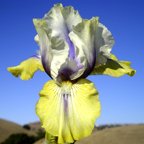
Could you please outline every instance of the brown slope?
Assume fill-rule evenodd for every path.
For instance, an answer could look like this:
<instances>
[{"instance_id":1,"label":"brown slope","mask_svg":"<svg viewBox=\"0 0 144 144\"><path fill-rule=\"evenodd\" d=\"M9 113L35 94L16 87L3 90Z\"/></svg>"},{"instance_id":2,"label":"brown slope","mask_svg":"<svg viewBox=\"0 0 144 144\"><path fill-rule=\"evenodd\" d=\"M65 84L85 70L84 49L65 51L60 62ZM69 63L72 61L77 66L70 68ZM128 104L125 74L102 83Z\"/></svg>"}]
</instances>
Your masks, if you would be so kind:
<instances>
[{"instance_id":1,"label":"brown slope","mask_svg":"<svg viewBox=\"0 0 144 144\"><path fill-rule=\"evenodd\" d=\"M19 133L25 133L29 135L33 135L34 133L23 128L22 126L10 121L2 119L0 119L0 144L2 142L12 134Z\"/></svg>"},{"instance_id":2,"label":"brown slope","mask_svg":"<svg viewBox=\"0 0 144 144\"><path fill-rule=\"evenodd\" d=\"M41 123L39 122L34 122L32 123L26 124L30 126L31 131L38 132L39 130L43 130L41 126Z\"/></svg>"},{"instance_id":3,"label":"brown slope","mask_svg":"<svg viewBox=\"0 0 144 144\"><path fill-rule=\"evenodd\" d=\"M107 128L102 130L96 131L94 131L92 135L82 140L75 143L76 144L144 144L144 125L130 125L128 126L123 126L119 127ZM37 144L43 144L41 143L45 140L44 139L34 143Z\"/></svg>"},{"instance_id":4,"label":"brown slope","mask_svg":"<svg viewBox=\"0 0 144 144\"><path fill-rule=\"evenodd\" d=\"M112 128L108 128L103 130L94 132L92 135L87 138L84 139L76 143L77 144L144 144L144 125L130 125L128 126L124 126Z\"/></svg>"}]
</instances>

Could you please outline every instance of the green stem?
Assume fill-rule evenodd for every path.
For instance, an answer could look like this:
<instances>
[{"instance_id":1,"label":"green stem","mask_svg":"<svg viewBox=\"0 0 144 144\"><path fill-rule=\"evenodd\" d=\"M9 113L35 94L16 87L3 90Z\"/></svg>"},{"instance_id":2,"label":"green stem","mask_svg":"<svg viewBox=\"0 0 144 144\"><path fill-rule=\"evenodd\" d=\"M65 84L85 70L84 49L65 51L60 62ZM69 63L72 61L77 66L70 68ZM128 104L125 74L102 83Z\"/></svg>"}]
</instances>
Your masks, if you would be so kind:
<instances>
[{"instance_id":1,"label":"green stem","mask_svg":"<svg viewBox=\"0 0 144 144\"><path fill-rule=\"evenodd\" d=\"M58 144L57 139L58 141L58 138L47 133L46 132L45 139L45 143L43 144ZM76 141L72 142L74 143L64 143L67 144L75 144Z\"/></svg>"}]
</instances>

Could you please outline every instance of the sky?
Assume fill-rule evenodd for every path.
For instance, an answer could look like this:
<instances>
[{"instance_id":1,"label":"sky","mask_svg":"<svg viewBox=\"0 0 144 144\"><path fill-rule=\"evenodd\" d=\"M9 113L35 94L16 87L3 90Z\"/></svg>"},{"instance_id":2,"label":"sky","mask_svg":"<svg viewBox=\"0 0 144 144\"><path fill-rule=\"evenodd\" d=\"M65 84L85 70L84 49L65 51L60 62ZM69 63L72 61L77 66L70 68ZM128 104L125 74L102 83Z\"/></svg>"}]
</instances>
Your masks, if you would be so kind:
<instances>
[{"instance_id":1,"label":"sky","mask_svg":"<svg viewBox=\"0 0 144 144\"><path fill-rule=\"evenodd\" d=\"M13 77L6 69L10 66L18 65L22 61L35 54L39 48L34 41L34 36L37 34L32 21L33 18L42 18L44 14L48 12L53 5L57 3L61 3L65 6L71 5L76 9L77 9L82 17L88 19L94 16L98 16L101 23L107 26L114 36L115 42L112 52L114 54L121 60L127 60L132 62L132 67L137 70L137 72L134 77L125 76L118 78L112 78L114 77L99 75L91 76L87 77L94 82L98 90L102 107L101 116L97 121L97 125L106 124L113 124L140 123L144 123L144 47L144 4L143 0L0 0L0 49L1 53L0 60L0 118L6 119L21 124L37 121L39 120L35 113L35 105L39 98L38 94L45 82L47 82L50 78L44 73L38 71L30 81L23 81L18 78Z\"/></svg>"}]
</instances>

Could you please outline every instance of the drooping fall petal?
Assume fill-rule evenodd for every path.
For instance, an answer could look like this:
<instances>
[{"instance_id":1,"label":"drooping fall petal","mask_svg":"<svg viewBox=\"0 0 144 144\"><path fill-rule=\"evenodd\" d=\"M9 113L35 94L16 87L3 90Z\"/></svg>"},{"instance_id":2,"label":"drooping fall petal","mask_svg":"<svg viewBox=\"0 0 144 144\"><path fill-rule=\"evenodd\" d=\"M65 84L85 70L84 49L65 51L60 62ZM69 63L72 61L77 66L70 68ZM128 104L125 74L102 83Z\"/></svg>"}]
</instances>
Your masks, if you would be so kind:
<instances>
[{"instance_id":1,"label":"drooping fall petal","mask_svg":"<svg viewBox=\"0 0 144 144\"><path fill-rule=\"evenodd\" d=\"M130 76L133 76L134 75L136 71L133 69L132 69L130 65L131 63L127 61L120 61L115 57L117 56L112 55L111 54L110 59L108 59L106 63L102 65L96 66L95 67L92 72L91 74L93 75L100 74L107 75L115 77L119 77L124 75L126 74Z\"/></svg>"},{"instance_id":2,"label":"drooping fall petal","mask_svg":"<svg viewBox=\"0 0 144 144\"><path fill-rule=\"evenodd\" d=\"M72 84L72 83L68 81L64 82L60 85L57 85L55 81L52 80L47 82L44 86L40 93L40 98L36 106L36 110L37 114L41 120L42 126L46 131L47 132L54 136L58 136L58 143L64 144L62 143L66 142L71 143L75 140L78 140L91 134L92 130L93 130L96 119L100 114L100 104L98 96L98 93L93 83L88 80L84 79L80 79L77 83Z\"/></svg>"},{"instance_id":3,"label":"drooping fall petal","mask_svg":"<svg viewBox=\"0 0 144 144\"><path fill-rule=\"evenodd\" d=\"M43 67L41 63L41 59L38 57L32 57L22 62L17 66L15 66L7 68L9 72L13 74L14 76L19 77L23 80L27 80L31 79L36 71L41 70L39 71L44 71Z\"/></svg>"}]
</instances>

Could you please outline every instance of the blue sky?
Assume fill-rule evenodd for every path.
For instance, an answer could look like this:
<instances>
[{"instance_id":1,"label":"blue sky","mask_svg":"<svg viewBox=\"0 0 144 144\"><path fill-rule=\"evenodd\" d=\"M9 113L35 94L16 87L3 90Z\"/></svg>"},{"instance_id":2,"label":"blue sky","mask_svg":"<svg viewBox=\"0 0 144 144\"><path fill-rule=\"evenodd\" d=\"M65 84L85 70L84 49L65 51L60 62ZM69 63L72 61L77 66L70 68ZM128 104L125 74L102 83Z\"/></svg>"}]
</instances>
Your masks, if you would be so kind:
<instances>
[{"instance_id":1,"label":"blue sky","mask_svg":"<svg viewBox=\"0 0 144 144\"><path fill-rule=\"evenodd\" d=\"M99 92L102 106L102 112L100 117L97 122L99 124L122 123L144 123L144 82L144 5L142 0L76 0L11 0L0 0L0 48L1 52L0 61L0 118L3 118L22 124L39 120L35 113L35 105L39 97L38 94L44 83L50 78L44 73L37 72L33 79L29 81L23 81L18 78L13 77L6 69L7 67L17 65L22 61L35 54L36 50L38 50L38 46L33 39L36 33L32 20L34 18L40 18L56 3L63 3L64 6L71 5L77 9L83 18L90 18L97 15L100 19L100 22L107 26L112 33L115 39L115 44L112 51L120 60L128 60L132 62L132 67L138 71L134 77L124 76L120 78L116 78L105 76L91 76L88 78L94 82Z\"/></svg>"}]
</instances>

